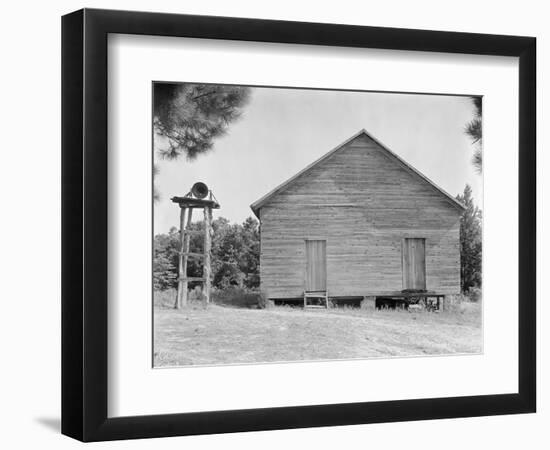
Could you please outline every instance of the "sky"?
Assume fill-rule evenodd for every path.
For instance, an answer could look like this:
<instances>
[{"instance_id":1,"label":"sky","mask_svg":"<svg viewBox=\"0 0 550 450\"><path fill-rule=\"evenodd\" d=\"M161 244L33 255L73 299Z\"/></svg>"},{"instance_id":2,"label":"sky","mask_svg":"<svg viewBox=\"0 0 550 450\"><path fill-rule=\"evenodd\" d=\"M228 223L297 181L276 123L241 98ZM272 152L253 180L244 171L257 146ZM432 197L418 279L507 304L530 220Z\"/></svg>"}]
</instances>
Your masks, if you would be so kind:
<instances>
[{"instance_id":1,"label":"sky","mask_svg":"<svg viewBox=\"0 0 550 450\"><path fill-rule=\"evenodd\" d=\"M166 232L179 223L179 207L170 201L171 196L184 196L196 181L206 182L222 207L214 212L214 218L221 216L239 224L253 214L249 205L320 157L363 129L453 196L462 192L466 183L472 187L475 204L482 208L482 175L477 173L471 162L474 147L463 128L474 117L474 109L468 97L416 94L379 93L273 88L251 88L251 97L239 120L229 125L227 134L217 139L211 151L192 161L181 158L175 161L166 161L158 157L157 150L164 145L163 139L155 137L154 159L160 173L154 179L162 199L154 204L154 234Z\"/></svg>"}]
</instances>

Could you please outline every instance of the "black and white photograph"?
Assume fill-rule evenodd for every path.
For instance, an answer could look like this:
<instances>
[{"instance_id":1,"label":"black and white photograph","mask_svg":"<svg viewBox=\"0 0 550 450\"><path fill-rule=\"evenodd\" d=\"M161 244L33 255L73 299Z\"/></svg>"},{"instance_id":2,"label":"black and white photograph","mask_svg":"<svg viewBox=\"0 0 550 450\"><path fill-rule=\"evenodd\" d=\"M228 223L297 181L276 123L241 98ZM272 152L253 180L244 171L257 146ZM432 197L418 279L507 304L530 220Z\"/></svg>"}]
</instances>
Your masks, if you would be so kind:
<instances>
[{"instance_id":1,"label":"black and white photograph","mask_svg":"<svg viewBox=\"0 0 550 450\"><path fill-rule=\"evenodd\" d=\"M541 113L550 110L550 28L544 2L529 0L499 4L469 0L451 4L434 0L374 2L251 1L98 0L42 2L33 0L5 3L2 16L2 198L2 353L0 449L74 450L89 444L93 449L314 450L548 450L550 390L543 387L550 375L549 328L550 260L550 150L550 129Z\"/></svg>"},{"instance_id":2,"label":"black and white photograph","mask_svg":"<svg viewBox=\"0 0 550 450\"><path fill-rule=\"evenodd\" d=\"M483 354L483 275L482 264L483 180L482 95L453 95L213 84L183 81L154 81L152 85L153 233L152 240L153 368L349 360L356 359Z\"/></svg>"}]
</instances>

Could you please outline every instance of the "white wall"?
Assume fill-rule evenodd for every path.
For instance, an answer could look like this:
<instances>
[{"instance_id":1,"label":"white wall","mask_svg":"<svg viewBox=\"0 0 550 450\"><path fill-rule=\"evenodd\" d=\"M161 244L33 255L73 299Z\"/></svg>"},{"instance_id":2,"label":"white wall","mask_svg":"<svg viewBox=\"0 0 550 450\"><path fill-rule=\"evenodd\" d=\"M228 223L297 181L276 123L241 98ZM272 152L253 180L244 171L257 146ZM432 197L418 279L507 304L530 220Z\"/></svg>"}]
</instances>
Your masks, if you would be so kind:
<instances>
[{"instance_id":1,"label":"white wall","mask_svg":"<svg viewBox=\"0 0 550 450\"><path fill-rule=\"evenodd\" d=\"M538 40L538 96L539 149L543 148L550 132L544 128L543 104L549 105L548 74L550 70L550 31L543 1L485 2L465 0L458 2L425 1L357 2L343 0L329 3L282 0L266 2L240 0L174 1L113 0L108 2L90 0L86 2L5 2L0 19L2 55L0 109L2 116L1 166L2 217L0 238L2 282L0 332L2 370L0 374L0 443L5 448L30 448L34 447L73 448L80 444L59 434L60 398L60 52L60 16L83 6L187 13L313 21L536 36ZM314 445L318 448L390 448L427 449L444 447L448 449L481 448L547 448L550 399L549 391L543 382L539 387L539 414L512 416L239 434L100 444L128 448L175 448L185 445L189 448L293 448L304 445ZM547 207L542 211L542 198L548 196L549 183L542 180L543 169L550 170L550 157L539 151L539 229L550 226ZM549 289L547 276L539 287L539 342L547 342L550 333L540 325L550 319L549 308L541 300ZM539 274L548 270L548 238L539 235ZM539 344L539 380L548 379L550 357L543 355Z\"/></svg>"}]
</instances>

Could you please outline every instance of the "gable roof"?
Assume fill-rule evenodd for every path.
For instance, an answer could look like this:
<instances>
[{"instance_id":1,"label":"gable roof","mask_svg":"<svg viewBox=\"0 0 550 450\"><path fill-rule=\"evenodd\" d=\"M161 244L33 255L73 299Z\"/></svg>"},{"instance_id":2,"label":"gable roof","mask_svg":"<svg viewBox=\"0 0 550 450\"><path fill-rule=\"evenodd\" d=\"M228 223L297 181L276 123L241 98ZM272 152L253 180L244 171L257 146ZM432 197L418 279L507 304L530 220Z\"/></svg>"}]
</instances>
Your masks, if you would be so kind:
<instances>
[{"instance_id":1,"label":"gable roof","mask_svg":"<svg viewBox=\"0 0 550 450\"><path fill-rule=\"evenodd\" d=\"M315 161L310 164L293 176L250 205L251 209L258 218L258 211L271 200L271 198L284 190L298 178L342 149L348 144L359 137L364 135L373 141L392 159L410 173L421 179L442 196L453 206L461 212L465 210L464 205L457 200L404 160L375 138L364 129L363 129Z\"/></svg>"}]
</instances>

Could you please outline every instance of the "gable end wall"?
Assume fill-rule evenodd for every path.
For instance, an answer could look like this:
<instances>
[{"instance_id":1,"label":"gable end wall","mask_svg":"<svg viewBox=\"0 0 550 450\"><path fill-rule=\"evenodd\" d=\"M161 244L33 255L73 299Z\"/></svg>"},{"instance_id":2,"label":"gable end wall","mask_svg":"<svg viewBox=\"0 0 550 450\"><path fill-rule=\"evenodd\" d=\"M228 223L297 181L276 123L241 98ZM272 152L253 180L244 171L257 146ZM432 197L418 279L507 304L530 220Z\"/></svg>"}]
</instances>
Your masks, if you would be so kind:
<instances>
[{"instance_id":1,"label":"gable end wall","mask_svg":"<svg viewBox=\"0 0 550 450\"><path fill-rule=\"evenodd\" d=\"M363 134L298 178L261 208L261 247L260 266L261 288L271 298L302 297L305 285L305 239L325 239L327 243L327 287L330 296L348 296L381 294L402 290L402 240L407 237L426 238L426 267L427 289L454 295L460 291L459 210L425 181L401 166L372 140Z\"/></svg>"}]
</instances>

